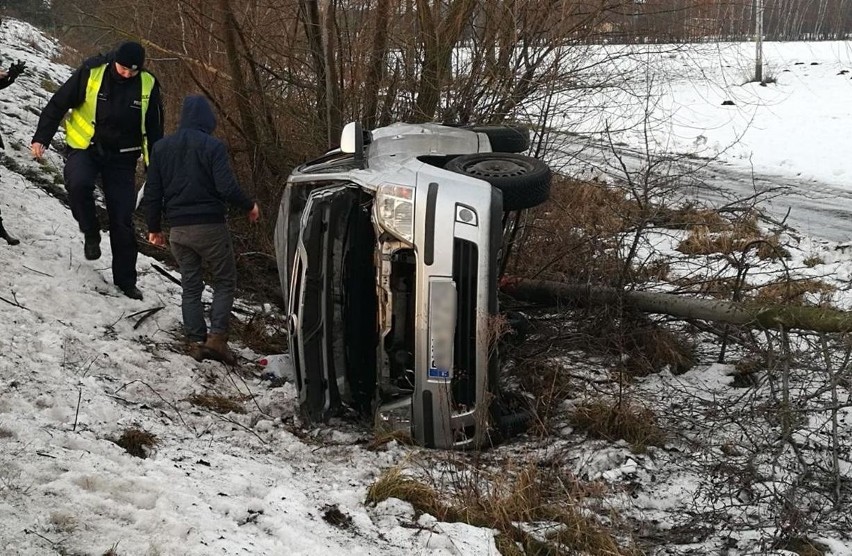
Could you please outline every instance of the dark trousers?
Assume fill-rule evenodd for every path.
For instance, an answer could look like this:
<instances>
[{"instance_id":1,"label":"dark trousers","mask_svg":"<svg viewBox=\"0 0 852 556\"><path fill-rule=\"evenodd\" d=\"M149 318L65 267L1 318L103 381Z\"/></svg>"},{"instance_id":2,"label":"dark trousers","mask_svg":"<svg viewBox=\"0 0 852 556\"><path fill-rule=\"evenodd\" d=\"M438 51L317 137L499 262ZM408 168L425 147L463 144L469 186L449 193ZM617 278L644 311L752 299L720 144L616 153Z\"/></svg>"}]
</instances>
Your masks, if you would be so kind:
<instances>
[{"instance_id":1,"label":"dark trousers","mask_svg":"<svg viewBox=\"0 0 852 556\"><path fill-rule=\"evenodd\" d=\"M170 244L172 252L180 268L182 289L182 312L185 334L190 341L204 341L208 331L205 320L202 302L202 294L204 289L203 272L203 265L208 265L212 275L213 298L210 313L210 333L227 334L229 329L229 321L235 293L237 278L236 266L230 233L225 223L176 226L170 229Z\"/></svg>"},{"instance_id":2,"label":"dark trousers","mask_svg":"<svg viewBox=\"0 0 852 556\"><path fill-rule=\"evenodd\" d=\"M120 287L135 286L137 278L136 268L137 250L133 218L136 203L135 176L138 154L100 154L91 148L87 150L70 149L64 169L64 177L72 213L82 232L87 235L99 233L99 225L96 212L94 197L96 178L100 175L109 224L109 235L112 258L113 283Z\"/></svg>"}]
</instances>

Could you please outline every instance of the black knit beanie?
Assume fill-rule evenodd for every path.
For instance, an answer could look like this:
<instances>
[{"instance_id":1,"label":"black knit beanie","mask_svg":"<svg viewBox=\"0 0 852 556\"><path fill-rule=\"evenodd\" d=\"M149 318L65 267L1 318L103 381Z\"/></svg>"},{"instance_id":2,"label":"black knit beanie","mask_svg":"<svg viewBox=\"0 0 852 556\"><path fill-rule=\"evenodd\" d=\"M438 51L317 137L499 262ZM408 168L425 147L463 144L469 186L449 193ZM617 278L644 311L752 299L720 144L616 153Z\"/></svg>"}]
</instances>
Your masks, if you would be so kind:
<instances>
[{"instance_id":1,"label":"black knit beanie","mask_svg":"<svg viewBox=\"0 0 852 556\"><path fill-rule=\"evenodd\" d=\"M117 48L115 56L115 61L121 65L133 70L140 70L144 64L145 58L145 49L138 42L124 42Z\"/></svg>"}]
</instances>

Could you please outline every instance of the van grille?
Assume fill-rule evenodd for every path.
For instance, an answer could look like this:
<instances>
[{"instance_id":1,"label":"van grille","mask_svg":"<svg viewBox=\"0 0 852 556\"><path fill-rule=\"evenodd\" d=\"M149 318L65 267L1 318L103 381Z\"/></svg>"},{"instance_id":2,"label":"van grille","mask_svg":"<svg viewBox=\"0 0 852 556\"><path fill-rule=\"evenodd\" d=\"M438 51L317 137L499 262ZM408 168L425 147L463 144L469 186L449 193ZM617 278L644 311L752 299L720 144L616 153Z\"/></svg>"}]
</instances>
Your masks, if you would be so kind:
<instances>
[{"instance_id":1,"label":"van grille","mask_svg":"<svg viewBox=\"0 0 852 556\"><path fill-rule=\"evenodd\" d=\"M472 409L476 402L476 371L477 367L476 338L476 323L478 288L478 245L469 241L456 238L454 242L453 269L453 279L456 284L458 298L457 303L456 329L454 342L455 366L451 387L455 404L465 406Z\"/></svg>"}]
</instances>

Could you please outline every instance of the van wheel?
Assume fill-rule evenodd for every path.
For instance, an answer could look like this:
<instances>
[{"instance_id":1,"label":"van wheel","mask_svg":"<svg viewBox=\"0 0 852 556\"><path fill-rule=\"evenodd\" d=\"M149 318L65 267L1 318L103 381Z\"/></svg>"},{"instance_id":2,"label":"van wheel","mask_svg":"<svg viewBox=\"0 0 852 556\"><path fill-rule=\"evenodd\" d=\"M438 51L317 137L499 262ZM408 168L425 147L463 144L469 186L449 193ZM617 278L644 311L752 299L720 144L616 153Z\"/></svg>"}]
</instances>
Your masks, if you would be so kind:
<instances>
[{"instance_id":1,"label":"van wheel","mask_svg":"<svg viewBox=\"0 0 852 556\"><path fill-rule=\"evenodd\" d=\"M481 179L503 192L503 211L512 211L535 207L548 199L550 190L551 172L548 166L541 160L519 154L501 153L477 153L458 156L449 161L445 166L447 170Z\"/></svg>"},{"instance_id":2,"label":"van wheel","mask_svg":"<svg viewBox=\"0 0 852 556\"><path fill-rule=\"evenodd\" d=\"M483 133L488 137L493 152L519 153L527 151L530 147L530 133L528 127L517 125L495 125L493 126L476 126L471 128L471 131Z\"/></svg>"}]
</instances>

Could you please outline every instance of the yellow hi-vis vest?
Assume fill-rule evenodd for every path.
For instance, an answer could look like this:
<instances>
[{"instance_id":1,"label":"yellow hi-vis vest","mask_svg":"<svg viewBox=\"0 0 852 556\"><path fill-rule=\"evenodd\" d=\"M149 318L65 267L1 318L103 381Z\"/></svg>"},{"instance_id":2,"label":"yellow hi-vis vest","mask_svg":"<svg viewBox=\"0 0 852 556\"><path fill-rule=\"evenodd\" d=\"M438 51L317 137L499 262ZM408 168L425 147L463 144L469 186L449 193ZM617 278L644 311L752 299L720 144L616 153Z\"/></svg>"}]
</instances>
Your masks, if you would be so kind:
<instances>
[{"instance_id":1,"label":"yellow hi-vis vest","mask_svg":"<svg viewBox=\"0 0 852 556\"><path fill-rule=\"evenodd\" d=\"M86 149L90 146L95 130L97 99L97 95L102 83L108 64L104 64L91 69L86 88L85 100L82 105L72 109L64 123L66 134L66 142L70 147L78 149ZM139 73L142 81L141 104L142 151L144 163L148 164L148 152L147 137L145 125L146 116L150 101L150 97L155 81L154 77L149 73L143 70Z\"/></svg>"}]
</instances>

